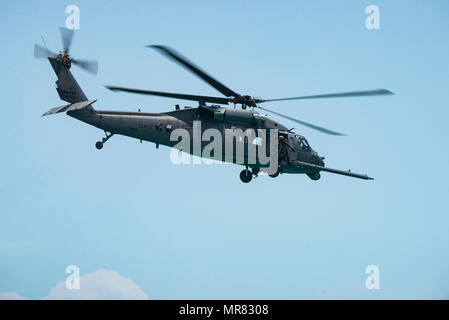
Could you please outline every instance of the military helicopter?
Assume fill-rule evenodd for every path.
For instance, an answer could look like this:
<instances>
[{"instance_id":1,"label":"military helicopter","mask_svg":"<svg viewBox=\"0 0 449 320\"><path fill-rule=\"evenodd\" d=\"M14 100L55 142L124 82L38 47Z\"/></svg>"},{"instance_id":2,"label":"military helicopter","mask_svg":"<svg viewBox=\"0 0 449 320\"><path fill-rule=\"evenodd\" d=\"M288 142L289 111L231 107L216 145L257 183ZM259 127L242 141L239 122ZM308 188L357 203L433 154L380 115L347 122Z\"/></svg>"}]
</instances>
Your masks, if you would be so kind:
<instances>
[{"instance_id":1,"label":"military helicopter","mask_svg":"<svg viewBox=\"0 0 449 320\"><path fill-rule=\"evenodd\" d=\"M36 44L35 49L35 57L48 59L57 76L57 91L61 99L69 104L50 109L43 116L64 112L72 117L103 130L106 136L95 144L97 149L102 149L104 145L114 134L118 134L155 143L157 148L161 145L176 148L185 152L207 158L211 156L195 152L192 147L179 149L176 141L170 138L175 129L184 129L192 135L195 122L201 121L201 132L211 128L223 132L230 129L240 129L244 131L251 129L275 129L277 146L276 155L278 161L275 170L267 174L274 178L283 173L306 174L311 180L320 180L320 172L327 172L367 180L374 180L367 175L325 167L324 158L313 150L305 137L295 133L289 128L254 110L260 109L323 133L333 135L345 135L271 110L261 106L262 103L281 101L313 99L392 95L389 90L383 89L337 93L274 99L263 99L237 93L215 79L171 48L159 45L146 46L158 51L194 74L224 95L224 97L217 97L137 89L114 86L106 86L109 90L195 101L198 102L198 106L181 108L177 104L174 110L161 113L120 111L97 110L91 106L98 100L89 100L83 92L70 71L72 63L96 75L98 68L98 63L94 61L73 59L69 54L73 36L73 30L61 28L64 51L56 54ZM266 168L257 161L251 163L248 156L243 155L245 169L240 174L241 182L248 183ZM252 142L245 138L239 141L246 146ZM220 156L220 161L234 162ZM233 104L234 108L222 106ZM235 108L238 104L242 108ZM202 141L202 146L206 143Z\"/></svg>"}]
</instances>

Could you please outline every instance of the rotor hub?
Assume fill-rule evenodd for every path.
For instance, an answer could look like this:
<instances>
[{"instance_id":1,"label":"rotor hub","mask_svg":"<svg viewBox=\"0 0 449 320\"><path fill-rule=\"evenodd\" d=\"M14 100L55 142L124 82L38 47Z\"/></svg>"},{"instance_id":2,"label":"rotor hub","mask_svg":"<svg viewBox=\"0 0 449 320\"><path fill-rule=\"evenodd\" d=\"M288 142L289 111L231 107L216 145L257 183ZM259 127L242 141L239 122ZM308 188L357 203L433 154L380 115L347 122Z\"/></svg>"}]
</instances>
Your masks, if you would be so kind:
<instances>
[{"instance_id":1,"label":"rotor hub","mask_svg":"<svg viewBox=\"0 0 449 320\"><path fill-rule=\"evenodd\" d=\"M256 98L255 100L252 96L246 95L242 95L244 96L237 96L231 99L230 101L235 104L240 104L244 107L242 108L246 108L246 106L253 107L257 107L256 103L258 102Z\"/></svg>"}]
</instances>

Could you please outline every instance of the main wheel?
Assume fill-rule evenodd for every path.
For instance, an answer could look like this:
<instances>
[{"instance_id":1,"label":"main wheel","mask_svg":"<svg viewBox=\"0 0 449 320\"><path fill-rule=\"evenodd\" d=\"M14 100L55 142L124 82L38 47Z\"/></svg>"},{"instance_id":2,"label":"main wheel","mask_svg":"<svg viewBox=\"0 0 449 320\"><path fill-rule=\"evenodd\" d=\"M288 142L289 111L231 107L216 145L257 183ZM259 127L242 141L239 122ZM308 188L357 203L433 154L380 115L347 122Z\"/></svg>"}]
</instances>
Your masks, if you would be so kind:
<instances>
[{"instance_id":1,"label":"main wheel","mask_svg":"<svg viewBox=\"0 0 449 320\"><path fill-rule=\"evenodd\" d=\"M245 183L249 183L252 179L252 172L248 170L244 169L246 170L241 171L240 176L241 181Z\"/></svg>"},{"instance_id":2,"label":"main wheel","mask_svg":"<svg viewBox=\"0 0 449 320\"><path fill-rule=\"evenodd\" d=\"M95 147L99 150L103 148L103 143L99 141L97 143L96 141Z\"/></svg>"}]
</instances>

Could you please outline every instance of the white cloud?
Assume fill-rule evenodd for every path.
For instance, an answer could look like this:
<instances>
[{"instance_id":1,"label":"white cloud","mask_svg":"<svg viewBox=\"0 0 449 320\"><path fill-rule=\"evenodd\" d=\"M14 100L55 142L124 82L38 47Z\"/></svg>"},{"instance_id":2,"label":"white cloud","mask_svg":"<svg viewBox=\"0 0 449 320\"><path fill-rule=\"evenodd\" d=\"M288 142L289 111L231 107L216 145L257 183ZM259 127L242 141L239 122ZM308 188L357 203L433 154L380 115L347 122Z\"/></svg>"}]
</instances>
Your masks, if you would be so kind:
<instances>
[{"instance_id":1,"label":"white cloud","mask_svg":"<svg viewBox=\"0 0 449 320\"><path fill-rule=\"evenodd\" d=\"M80 277L80 290L74 289L70 290L66 288L65 282L60 282L50 290L50 294L43 299L60 299L64 300L79 299L83 299L88 300L92 299L96 300L107 299L117 299L121 300L128 299L148 299L148 297L131 279L123 277L115 271L110 271L103 269L99 269L98 271L91 273L85 274Z\"/></svg>"},{"instance_id":2,"label":"white cloud","mask_svg":"<svg viewBox=\"0 0 449 320\"><path fill-rule=\"evenodd\" d=\"M118 300L135 299L137 300L148 299L148 297L131 279L123 277L117 271L109 271L104 269L100 269L95 272L81 275L80 280L80 290L74 289L70 290L66 288L65 281L57 283L56 286L51 289L49 295L42 299L63 300L75 300L79 299L84 300L107 300L105 299ZM0 293L0 300L12 300L27 299L14 292L8 292L4 293Z\"/></svg>"},{"instance_id":3,"label":"white cloud","mask_svg":"<svg viewBox=\"0 0 449 320\"><path fill-rule=\"evenodd\" d=\"M4 293L0 293L0 300L26 300L27 298L22 296L15 292L6 292Z\"/></svg>"}]
</instances>

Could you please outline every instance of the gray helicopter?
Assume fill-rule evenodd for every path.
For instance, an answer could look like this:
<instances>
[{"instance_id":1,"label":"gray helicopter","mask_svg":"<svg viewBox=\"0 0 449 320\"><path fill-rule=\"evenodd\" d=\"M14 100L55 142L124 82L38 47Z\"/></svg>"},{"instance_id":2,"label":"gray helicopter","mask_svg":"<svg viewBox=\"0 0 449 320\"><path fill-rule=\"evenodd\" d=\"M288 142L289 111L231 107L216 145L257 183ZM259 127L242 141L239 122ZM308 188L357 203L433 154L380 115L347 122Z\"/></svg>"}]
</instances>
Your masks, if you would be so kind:
<instances>
[{"instance_id":1,"label":"gray helicopter","mask_svg":"<svg viewBox=\"0 0 449 320\"><path fill-rule=\"evenodd\" d=\"M72 117L101 129L105 132L105 137L95 143L96 149L102 149L104 145L113 135L118 134L155 143L156 147L163 145L197 156L217 160L217 154L220 161L236 163L246 167L240 174L241 182L248 183L261 172L267 172L269 176L274 178L283 173L306 174L311 180L320 180L320 172L328 172L368 180L374 179L366 175L325 167L324 158L312 149L306 138L294 132L283 125L254 110L260 109L323 133L333 135L344 135L337 132L278 113L260 106L262 103L278 101L313 99L390 95L394 93L384 89L315 95L276 99L262 99L236 93L206 73L175 51L165 46L147 46L158 51L187 69L216 89L226 97L216 97L156 91L136 89L114 86L105 86L110 90L196 101L199 106L181 108L176 104L175 110L161 113L97 110L91 106L98 100L89 100L80 87L70 71L72 63L94 74L98 72L98 63L94 61L73 59L68 53L73 39L73 31L61 27L64 51L56 54L36 44L34 51L36 58L47 58L57 75L56 89L61 99L69 104L50 109L43 116L65 112ZM270 130L272 138L276 141L276 149L265 148L267 152L276 152L276 170L266 171L267 164L259 161L257 157L250 157L247 150L241 156L242 161L236 162L237 155L233 146L231 158L225 156L224 147L215 154L196 153L194 149L194 127L197 122L201 123L201 134L210 129L216 130L224 136L226 130L240 130L244 132L250 130ZM179 129L186 130L192 140L187 147L180 148L178 139L173 139L172 134ZM239 140L236 135L235 145L240 143L245 147L253 143L246 135ZM206 145L208 141L200 141L201 149ZM233 104L234 108L221 106ZM242 108L235 108L238 104ZM265 137L265 142L270 138Z\"/></svg>"}]
</instances>

